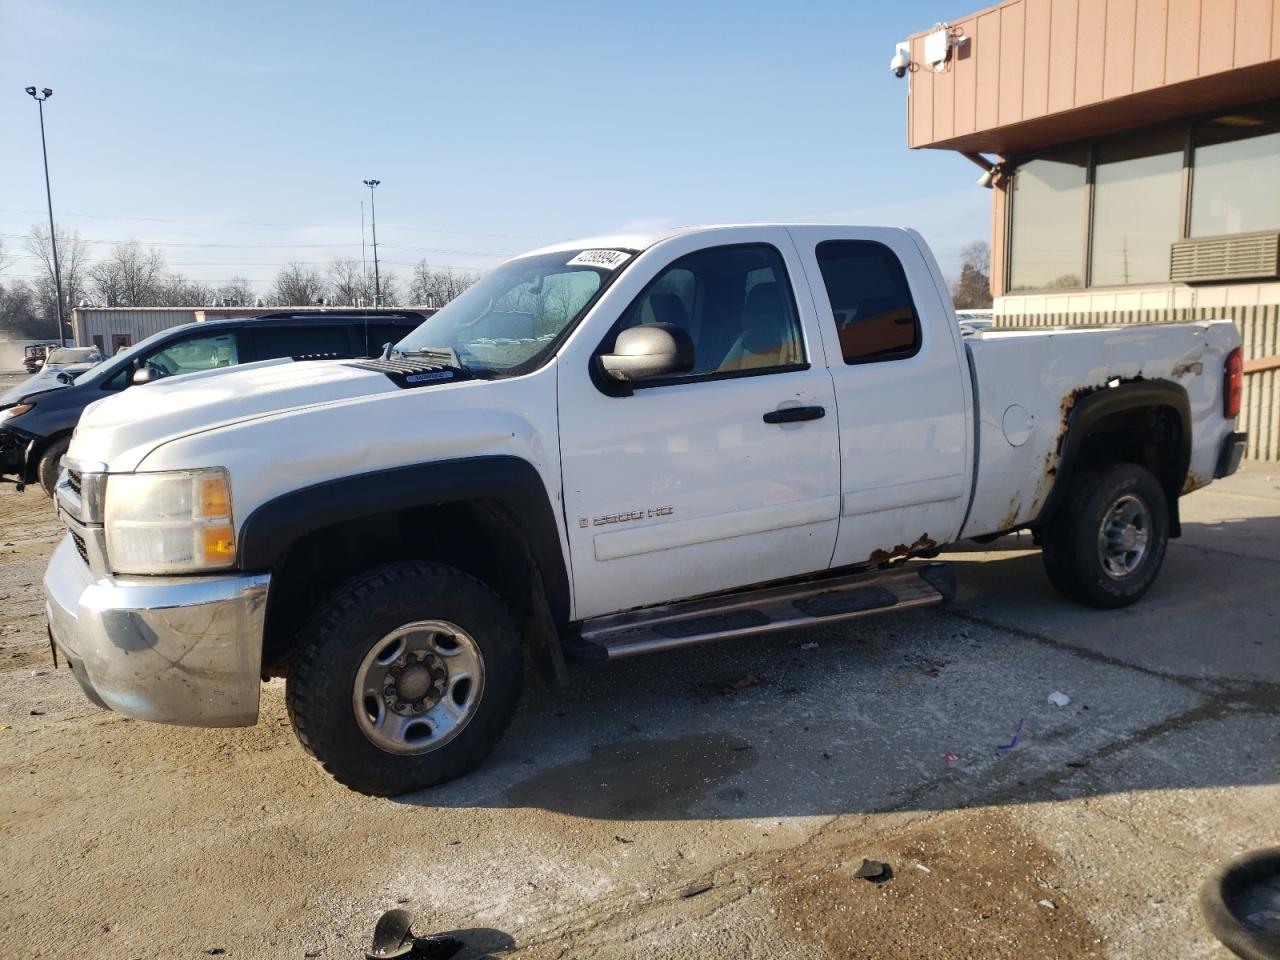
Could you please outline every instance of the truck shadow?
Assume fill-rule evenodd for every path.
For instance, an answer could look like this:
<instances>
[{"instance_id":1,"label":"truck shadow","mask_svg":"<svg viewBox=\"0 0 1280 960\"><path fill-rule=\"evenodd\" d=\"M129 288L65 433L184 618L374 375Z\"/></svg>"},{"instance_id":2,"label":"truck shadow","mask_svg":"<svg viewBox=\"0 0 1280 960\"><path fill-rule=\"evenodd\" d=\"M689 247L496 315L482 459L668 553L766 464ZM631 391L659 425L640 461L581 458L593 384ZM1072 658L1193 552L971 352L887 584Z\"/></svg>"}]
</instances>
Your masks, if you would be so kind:
<instances>
[{"instance_id":1,"label":"truck shadow","mask_svg":"<svg viewBox=\"0 0 1280 960\"><path fill-rule=\"evenodd\" d=\"M427 807L531 807L587 818L636 819L765 818L1042 802L1133 791L1280 783L1280 518L1255 518L1245 524L1186 523L1184 538L1171 546L1159 581L1142 603L1120 611L1096 611L1073 606L1049 587L1028 536L961 548L943 557L955 564L962 591L954 604L595 666L574 665L568 691L532 687L502 746L479 770L454 783L399 800ZM1066 693L1072 702L1062 708L1047 701L1050 692Z\"/></svg>"}]
</instances>

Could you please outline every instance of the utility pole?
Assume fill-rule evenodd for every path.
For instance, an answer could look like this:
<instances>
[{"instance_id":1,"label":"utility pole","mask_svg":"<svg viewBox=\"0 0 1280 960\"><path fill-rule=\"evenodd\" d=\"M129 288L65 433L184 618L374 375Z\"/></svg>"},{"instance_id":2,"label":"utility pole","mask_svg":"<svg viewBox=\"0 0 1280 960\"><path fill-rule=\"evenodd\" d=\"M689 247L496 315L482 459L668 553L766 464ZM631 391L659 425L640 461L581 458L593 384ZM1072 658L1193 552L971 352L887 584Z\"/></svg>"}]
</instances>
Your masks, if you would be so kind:
<instances>
[{"instance_id":1,"label":"utility pole","mask_svg":"<svg viewBox=\"0 0 1280 960\"><path fill-rule=\"evenodd\" d=\"M381 182L376 179L369 179L362 181L370 189L372 240L373 255L375 268L375 307L381 307L380 281L376 233L376 204L374 200L374 190Z\"/></svg>"},{"instance_id":2,"label":"utility pole","mask_svg":"<svg viewBox=\"0 0 1280 960\"><path fill-rule=\"evenodd\" d=\"M60 277L60 271L56 243L56 234L53 215L45 133L43 118L43 102L51 96L53 91L47 87L37 92L37 87L29 86L24 89L38 104L43 159L50 232L50 241L54 273L57 308L57 345L62 347L64 340L64 305Z\"/></svg>"},{"instance_id":3,"label":"utility pole","mask_svg":"<svg viewBox=\"0 0 1280 960\"><path fill-rule=\"evenodd\" d=\"M362 260L361 305L363 307L363 300L366 292L363 284L367 282L367 260L365 244L365 221L363 200L362 199L360 204L361 216L361 238Z\"/></svg>"}]
</instances>

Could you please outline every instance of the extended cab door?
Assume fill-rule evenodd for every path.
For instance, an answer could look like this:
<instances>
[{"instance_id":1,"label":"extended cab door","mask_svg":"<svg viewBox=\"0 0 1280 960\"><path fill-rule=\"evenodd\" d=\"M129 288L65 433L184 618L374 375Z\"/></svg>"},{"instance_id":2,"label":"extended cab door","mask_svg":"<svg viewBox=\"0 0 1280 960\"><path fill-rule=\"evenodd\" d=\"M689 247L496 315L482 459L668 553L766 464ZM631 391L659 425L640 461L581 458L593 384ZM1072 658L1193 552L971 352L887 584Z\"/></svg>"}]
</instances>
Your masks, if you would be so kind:
<instances>
[{"instance_id":1,"label":"extended cab door","mask_svg":"<svg viewBox=\"0 0 1280 960\"><path fill-rule=\"evenodd\" d=\"M563 490L578 619L826 569L834 547L839 509L835 400L812 305L789 235L782 228L753 228L673 238L646 252L594 311L588 325L589 346L562 354L558 379ZM695 349L694 369L686 375L634 383L631 395L620 395L591 374L593 356L610 351L620 329L652 322L676 323L690 333Z\"/></svg>"},{"instance_id":2,"label":"extended cab door","mask_svg":"<svg viewBox=\"0 0 1280 960\"><path fill-rule=\"evenodd\" d=\"M805 268L827 350L837 398L841 459L841 517L833 566L879 561L956 540L970 489L972 426L966 362L958 328L940 294L941 280L913 232L883 228L793 227L791 231Z\"/></svg>"}]
</instances>

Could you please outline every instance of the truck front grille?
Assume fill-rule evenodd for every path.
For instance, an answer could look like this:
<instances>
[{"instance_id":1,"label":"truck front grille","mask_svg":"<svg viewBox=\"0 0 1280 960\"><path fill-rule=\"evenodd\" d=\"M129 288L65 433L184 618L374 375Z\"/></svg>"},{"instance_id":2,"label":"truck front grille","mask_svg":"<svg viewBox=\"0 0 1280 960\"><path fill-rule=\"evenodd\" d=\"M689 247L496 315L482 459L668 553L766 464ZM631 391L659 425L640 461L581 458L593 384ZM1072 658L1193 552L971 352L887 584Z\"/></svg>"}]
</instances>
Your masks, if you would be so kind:
<instances>
[{"instance_id":1,"label":"truck front grille","mask_svg":"<svg viewBox=\"0 0 1280 960\"><path fill-rule=\"evenodd\" d=\"M80 472L73 470L68 470L68 486L77 496L81 495L82 482Z\"/></svg>"},{"instance_id":2,"label":"truck front grille","mask_svg":"<svg viewBox=\"0 0 1280 960\"><path fill-rule=\"evenodd\" d=\"M74 544L79 555L88 566L89 562L89 557L85 541L80 535L73 531L70 532Z\"/></svg>"}]
</instances>

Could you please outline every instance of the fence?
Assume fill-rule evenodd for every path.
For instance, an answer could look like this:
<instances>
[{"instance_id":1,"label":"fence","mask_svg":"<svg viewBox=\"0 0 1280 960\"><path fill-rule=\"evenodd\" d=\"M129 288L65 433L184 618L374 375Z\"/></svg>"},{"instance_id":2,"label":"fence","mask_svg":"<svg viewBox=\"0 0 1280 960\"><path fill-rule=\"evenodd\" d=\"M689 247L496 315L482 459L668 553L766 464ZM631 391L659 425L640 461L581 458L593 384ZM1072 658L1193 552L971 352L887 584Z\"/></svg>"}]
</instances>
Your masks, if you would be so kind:
<instances>
[{"instance_id":1,"label":"fence","mask_svg":"<svg viewBox=\"0 0 1280 960\"><path fill-rule=\"evenodd\" d=\"M1073 327L1166 322L1182 322L1210 319L1232 319L1241 331L1246 369L1239 428L1249 433L1247 458L1280 463L1280 370L1273 361L1280 353L1280 304L1251 306L1103 311L1087 313L997 314L994 319L998 328L1035 328L1061 326Z\"/></svg>"}]
</instances>

